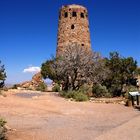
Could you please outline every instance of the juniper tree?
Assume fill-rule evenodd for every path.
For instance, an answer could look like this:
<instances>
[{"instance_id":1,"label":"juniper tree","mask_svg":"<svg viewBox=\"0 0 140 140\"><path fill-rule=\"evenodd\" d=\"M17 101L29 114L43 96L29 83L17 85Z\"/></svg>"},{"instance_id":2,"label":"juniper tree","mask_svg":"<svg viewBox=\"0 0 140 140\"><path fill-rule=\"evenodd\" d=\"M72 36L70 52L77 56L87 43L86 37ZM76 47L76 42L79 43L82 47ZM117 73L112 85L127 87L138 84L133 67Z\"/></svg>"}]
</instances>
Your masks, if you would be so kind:
<instances>
[{"instance_id":1,"label":"juniper tree","mask_svg":"<svg viewBox=\"0 0 140 140\"><path fill-rule=\"evenodd\" d=\"M106 70L105 69L103 60L99 54L90 50L87 50L86 48L75 43L72 44L67 46L66 46L64 50L58 58L54 58L51 60L49 60L42 64L42 70L41 72L44 78L49 78L56 82L61 83L63 86L64 90L77 90L83 85L86 83L86 84L90 84L102 82L105 77Z\"/></svg>"},{"instance_id":2,"label":"juniper tree","mask_svg":"<svg viewBox=\"0 0 140 140\"><path fill-rule=\"evenodd\" d=\"M122 93L123 87L124 85L129 86L134 85L135 87L136 83L137 66L137 62L131 57L129 57L125 58L120 56L118 52L112 52L111 54L110 52L110 57L105 59L106 63L106 67L108 67L110 71L110 73L107 77L107 78L104 82L104 84L109 90L113 95L114 96L120 96Z\"/></svg>"},{"instance_id":3,"label":"juniper tree","mask_svg":"<svg viewBox=\"0 0 140 140\"><path fill-rule=\"evenodd\" d=\"M4 65L1 64L1 60L0 62L0 89L3 88L5 79L6 79L6 74L5 70Z\"/></svg>"}]
</instances>

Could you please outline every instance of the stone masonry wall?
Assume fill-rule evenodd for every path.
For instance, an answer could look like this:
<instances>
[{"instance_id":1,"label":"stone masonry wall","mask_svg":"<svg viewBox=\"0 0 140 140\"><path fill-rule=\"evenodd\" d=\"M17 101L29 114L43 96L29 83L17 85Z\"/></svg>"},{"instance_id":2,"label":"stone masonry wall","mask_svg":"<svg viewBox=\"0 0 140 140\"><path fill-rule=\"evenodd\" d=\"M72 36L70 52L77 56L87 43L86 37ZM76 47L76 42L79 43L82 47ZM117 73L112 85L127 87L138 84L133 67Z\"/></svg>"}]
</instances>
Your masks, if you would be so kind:
<instances>
[{"instance_id":1,"label":"stone masonry wall","mask_svg":"<svg viewBox=\"0 0 140 140\"><path fill-rule=\"evenodd\" d=\"M89 28L88 13L86 8L82 6L78 5L67 5L69 6L64 6L60 9L59 18L58 36L57 41L57 56L61 55L61 51L63 51L65 47L69 45L71 43L76 43L82 46L88 48L86 49L90 49L91 47L90 37Z\"/></svg>"}]
</instances>

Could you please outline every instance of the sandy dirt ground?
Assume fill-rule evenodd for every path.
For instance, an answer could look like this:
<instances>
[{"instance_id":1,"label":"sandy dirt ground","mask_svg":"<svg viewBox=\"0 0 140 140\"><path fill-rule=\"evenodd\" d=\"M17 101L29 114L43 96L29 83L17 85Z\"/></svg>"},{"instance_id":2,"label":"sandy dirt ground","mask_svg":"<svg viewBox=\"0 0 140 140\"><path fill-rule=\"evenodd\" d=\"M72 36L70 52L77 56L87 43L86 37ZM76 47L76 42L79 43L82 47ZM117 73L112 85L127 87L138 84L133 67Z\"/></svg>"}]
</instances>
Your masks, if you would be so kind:
<instances>
[{"instance_id":1,"label":"sandy dirt ground","mask_svg":"<svg viewBox=\"0 0 140 140\"><path fill-rule=\"evenodd\" d=\"M0 97L0 116L2 116L8 121L7 125L13 130L8 132L8 136L9 140L95 140L139 140L140 138L140 111L137 110L131 107L125 107L124 105L114 104L106 104L87 102L82 102L80 103L72 101L68 101L52 93L41 94L41 96L35 95L34 97L26 95L21 93L17 95L18 94L7 93L7 97Z\"/></svg>"}]
</instances>

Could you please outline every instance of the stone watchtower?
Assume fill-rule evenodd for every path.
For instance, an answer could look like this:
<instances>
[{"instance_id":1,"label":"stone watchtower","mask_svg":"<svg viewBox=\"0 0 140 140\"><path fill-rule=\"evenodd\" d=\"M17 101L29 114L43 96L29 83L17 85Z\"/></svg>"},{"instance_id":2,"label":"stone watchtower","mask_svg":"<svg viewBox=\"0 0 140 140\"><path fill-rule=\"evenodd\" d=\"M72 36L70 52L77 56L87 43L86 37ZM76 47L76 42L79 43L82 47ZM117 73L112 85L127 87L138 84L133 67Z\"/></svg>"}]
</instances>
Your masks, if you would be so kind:
<instances>
[{"instance_id":1,"label":"stone watchtower","mask_svg":"<svg viewBox=\"0 0 140 140\"><path fill-rule=\"evenodd\" d=\"M60 56L62 51L66 48L65 47L72 43L76 43L88 49L92 48L91 47L90 36L89 29L88 12L86 8L82 6L78 5L68 5L66 6L62 6L62 7L59 12L59 25L58 30L57 47L57 56Z\"/></svg>"}]
</instances>

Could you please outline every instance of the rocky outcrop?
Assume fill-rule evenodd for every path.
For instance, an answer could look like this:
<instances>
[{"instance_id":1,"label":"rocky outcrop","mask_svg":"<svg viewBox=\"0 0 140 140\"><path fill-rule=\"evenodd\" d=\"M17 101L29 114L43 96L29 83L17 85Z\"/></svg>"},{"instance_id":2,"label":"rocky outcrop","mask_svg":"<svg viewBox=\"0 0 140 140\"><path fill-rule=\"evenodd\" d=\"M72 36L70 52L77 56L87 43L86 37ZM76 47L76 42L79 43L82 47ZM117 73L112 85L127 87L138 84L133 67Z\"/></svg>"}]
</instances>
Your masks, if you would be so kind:
<instances>
[{"instance_id":1,"label":"rocky outcrop","mask_svg":"<svg viewBox=\"0 0 140 140\"><path fill-rule=\"evenodd\" d=\"M18 88L28 89L35 90L39 87L39 85L43 83L44 85L44 81L43 81L41 73L38 73L33 76L31 81L27 81L22 83L18 85Z\"/></svg>"}]
</instances>

